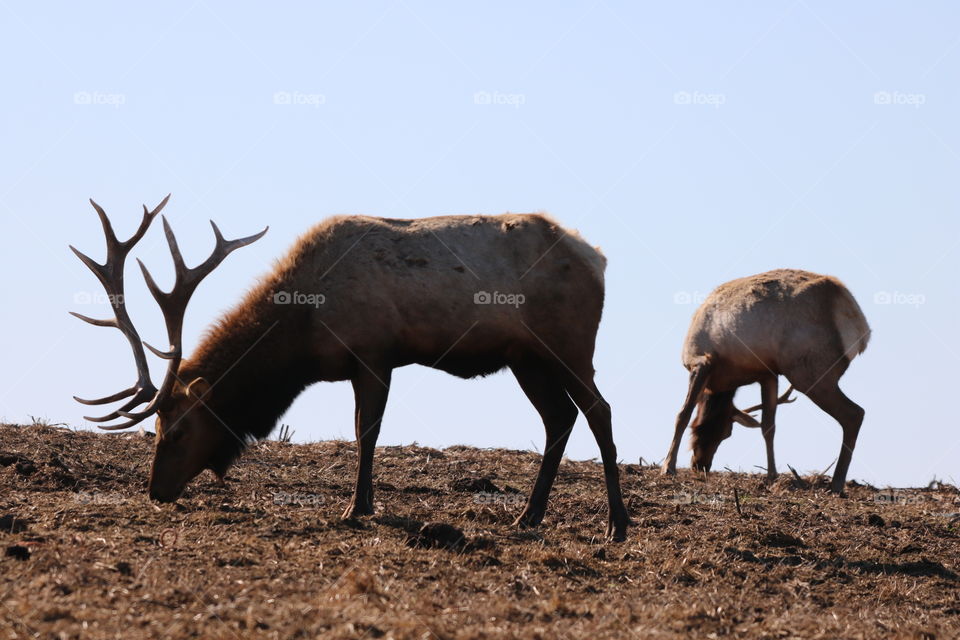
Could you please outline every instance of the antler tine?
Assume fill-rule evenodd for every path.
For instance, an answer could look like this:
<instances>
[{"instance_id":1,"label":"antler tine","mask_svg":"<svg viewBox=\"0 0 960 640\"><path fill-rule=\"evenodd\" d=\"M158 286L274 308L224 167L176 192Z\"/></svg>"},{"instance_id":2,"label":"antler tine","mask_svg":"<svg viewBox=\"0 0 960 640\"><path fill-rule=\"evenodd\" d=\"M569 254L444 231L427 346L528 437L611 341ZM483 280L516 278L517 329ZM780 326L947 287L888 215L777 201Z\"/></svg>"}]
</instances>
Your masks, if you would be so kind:
<instances>
[{"instance_id":1,"label":"antler tine","mask_svg":"<svg viewBox=\"0 0 960 640\"><path fill-rule=\"evenodd\" d=\"M75 395L74 398L79 403L90 406L95 406L115 402L131 396L136 393L136 387L132 387L130 388L107 397L91 400L83 399Z\"/></svg>"},{"instance_id":2,"label":"antler tine","mask_svg":"<svg viewBox=\"0 0 960 640\"><path fill-rule=\"evenodd\" d=\"M108 254L111 247L114 247L120 244L110 221L103 208L99 205L91 198L89 201L97 213L102 225L108 248Z\"/></svg>"},{"instance_id":3,"label":"antler tine","mask_svg":"<svg viewBox=\"0 0 960 640\"><path fill-rule=\"evenodd\" d=\"M156 394L156 390L144 389L142 390L135 387L132 394L128 394L128 390L114 395L122 397L116 399L121 399L126 394L134 397L119 408L107 415L99 417L93 417L85 416L85 419L91 422L100 423L109 422L121 417L130 417L127 412L139 405L146 403L151 402ZM144 413L144 419L150 413Z\"/></svg>"},{"instance_id":4,"label":"antler tine","mask_svg":"<svg viewBox=\"0 0 960 640\"><path fill-rule=\"evenodd\" d=\"M795 390L792 384L777 400L777 405L788 404L796 401L797 397L790 398L791 393ZM744 410L744 413L750 414L762 409L762 404L759 404Z\"/></svg>"},{"instance_id":5,"label":"antler tine","mask_svg":"<svg viewBox=\"0 0 960 640\"><path fill-rule=\"evenodd\" d=\"M142 414L130 419L126 422L113 425L98 425L99 429L107 431L114 431L123 430L138 424L151 415L153 412ZM127 414L120 414L123 416Z\"/></svg>"},{"instance_id":6,"label":"antler tine","mask_svg":"<svg viewBox=\"0 0 960 640\"><path fill-rule=\"evenodd\" d=\"M259 233L248 237L232 240L226 240L215 223L211 219L210 223L215 235L216 245L213 251L206 261L194 268L186 270L183 277L184 281L188 283L195 288L201 281L221 264L229 254L238 249L251 244L263 237L269 230L269 226Z\"/></svg>"},{"instance_id":7,"label":"antler tine","mask_svg":"<svg viewBox=\"0 0 960 640\"><path fill-rule=\"evenodd\" d=\"M110 319L96 319L74 312L67 312L71 315L92 325L102 327L119 328L116 318Z\"/></svg>"},{"instance_id":8,"label":"antler tine","mask_svg":"<svg viewBox=\"0 0 960 640\"><path fill-rule=\"evenodd\" d=\"M138 243L146 233L156 216L164 209L172 194L168 194L152 211L148 211L147 206L143 205L144 212L141 224L136 232L130 239L123 243L124 247L128 250Z\"/></svg>"}]
</instances>

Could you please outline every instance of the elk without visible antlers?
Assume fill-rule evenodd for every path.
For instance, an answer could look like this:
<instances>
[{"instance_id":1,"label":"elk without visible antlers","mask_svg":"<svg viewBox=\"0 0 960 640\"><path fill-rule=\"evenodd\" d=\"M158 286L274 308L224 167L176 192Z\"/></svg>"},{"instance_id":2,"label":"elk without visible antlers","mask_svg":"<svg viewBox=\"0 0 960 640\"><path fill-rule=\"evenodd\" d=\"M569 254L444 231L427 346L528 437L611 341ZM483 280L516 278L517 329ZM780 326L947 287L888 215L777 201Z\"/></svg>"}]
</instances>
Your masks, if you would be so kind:
<instances>
[{"instance_id":1,"label":"elk without visible antlers","mask_svg":"<svg viewBox=\"0 0 960 640\"><path fill-rule=\"evenodd\" d=\"M610 408L594 384L593 351L603 306L605 259L599 251L545 216L506 214L502 216L448 216L408 221L356 216L330 218L309 231L240 304L214 325L191 358L182 360L182 329L185 307L197 284L233 250L261 236L226 243L215 226L217 250L201 267L186 269L168 225L164 224L178 276L172 293L163 293L144 268L144 276L166 319L171 349L150 351L169 360L168 372L158 392L150 382L143 350L122 303L114 303L117 320L92 323L120 328L132 344L140 380L135 388L94 402L99 404L134 396L119 410L98 420L129 419L113 428L126 428L157 412L157 443L149 485L152 499L175 501L193 477L208 468L221 478L250 440L266 437L295 398L310 384L321 381L351 380L356 401L355 424L358 446L355 492L344 512L346 518L373 513L373 456L394 368L417 363L467 378L485 375L509 367L546 426L546 445L534 488L517 524L539 525L569 436L580 409L584 413L601 451L609 505L608 536L624 540L629 520L621 495ZM81 257L111 293L123 294L123 263L130 250L166 201L146 215L139 231L127 243L119 243L98 206L109 246L106 266ZM148 400L145 411L131 411Z\"/></svg>"},{"instance_id":2,"label":"elk without visible antlers","mask_svg":"<svg viewBox=\"0 0 960 640\"><path fill-rule=\"evenodd\" d=\"M732 281L718 287L695 313L683 348L683 363L690 373L688 395L677 418L673 440L663 467L664 473L674 473L683 433L695 408L698 412L692 426L692 467L708 472L720 442L731 435L733 422L761 428L766 444L768 478L777 477L773 445L777 404L791 402L790 393L795 387L840 423L843 429L843 441L831 486L834 492L841 493L865 411L842 393L837 383L855 356L865 351L871 332L861 309L847 288L835 278L786 268ZM744 412L733 406L734 396L738 387L759 381L763 403ZM777 397L778 375L784 375L792 385L784 395ZM762 408L760 424L748 414Z\"/></svg>"}]
</instances>

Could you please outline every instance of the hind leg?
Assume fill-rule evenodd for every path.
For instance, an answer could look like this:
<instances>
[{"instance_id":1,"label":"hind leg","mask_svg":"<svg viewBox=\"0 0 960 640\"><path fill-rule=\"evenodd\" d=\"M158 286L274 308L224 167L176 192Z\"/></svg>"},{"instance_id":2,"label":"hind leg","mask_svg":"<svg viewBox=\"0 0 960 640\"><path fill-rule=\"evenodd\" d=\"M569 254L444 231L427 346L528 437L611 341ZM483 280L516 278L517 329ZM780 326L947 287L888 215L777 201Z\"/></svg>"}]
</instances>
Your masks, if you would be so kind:
<instances>
[{"instance_id":1,"label":"hind leg","mask_svg":"<svg viewBox=\"0 0 960 640\"><path fill-rule=\"evenodd\" d=\"M525 394L541 416L546 432L546 442L538 475L527 505L516 521L515 525L526 526L534 526L539 525L545 514L548 497L553 485L566 445L578 414L577 409L565 391L559 379L546 365L537 363L510 366L512 371Z\"/></svg>"},{"instance_id":2,"label":"hind leg","mask_svg":"<svg viewBox=\"0 0 960 640\"><path fill-rule=\"evenodd\" d=\"M829 369L826 375L805 384L810 376L799 376L797 380L790 379L796 388L804 393L819 407L834 418L843 428L843 439L831 485L831 491L839 495L843 492L852 455L865 414L864 410L845 395L838 386L839 379L850 362L846 360L842 360Z\"/></svg>"},{"instance_id":3,"label":"hind leg","mask_svg":"<svg viewBox=\"0 0 960 640\"><path fill-rule=\"evenodd\" d=\"M819 407L829 414L841 424L843 431L843 438L842 445L831 484L831 491L839 495L843 492L852 455L865 414L864 410L845 395L835 383L830 386L818 386L807 394Z\"/></svg>"},{"instance_id":4,"label":"hind leg","mask_svg":"<svg viewBox=\"0 0 960 640\"><path fill-rule=\"evenodd\" d=\"M684 432L690 420L693 411L709 376L709 365L705 363L694 367L690 372L688 391L686 398L682 407L676 418L674 436L667 456L662 465L662 474L675 474L678 454Z\"/></svg>"},{"instance_id":5,"label":"hind leg","mask_svg":"<svg viewBox=\"0 0 960 640\"><path fill-rule=\"evenodd\" d=\"M630 521L622 496L617 463L617 453L612 434L612 416L610 406L601 395L593 380L593 371L592 366L587 370L583 370L578 374L573 374L567 377L565 388L571 399L584 414L592 431L600 449L608 497L609 513L607 537L615 541L622 541L626 539L626 531Z\"/></svg>"}]
</instances>

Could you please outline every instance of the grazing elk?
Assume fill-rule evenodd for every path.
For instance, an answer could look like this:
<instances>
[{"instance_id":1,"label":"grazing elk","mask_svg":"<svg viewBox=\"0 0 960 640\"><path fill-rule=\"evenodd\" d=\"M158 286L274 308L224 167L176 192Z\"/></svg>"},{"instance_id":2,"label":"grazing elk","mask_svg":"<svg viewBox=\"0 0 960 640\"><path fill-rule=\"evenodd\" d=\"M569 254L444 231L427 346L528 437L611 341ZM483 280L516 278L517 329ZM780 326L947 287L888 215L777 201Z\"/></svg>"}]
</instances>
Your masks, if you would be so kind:
<instances>
[{"instance_id":1,"label":"grazing elk","mask_svg":"<svg viewBox=\"0 0 960 640\"><path fill-rule=\"evenodd\" d=\"M676 420L673 440L663 467L663 473L675 473L680 441L695 406L698 412L691 428L692 467L698 470L709 471L719 443L731 435L733 422L760 427L766 443L768 478L777 477L773 447L776 406L788 401L792 388L798 389L841 424L844 438L830 489L841 494L865 411L842 393L837 383L855 356L865 351L871 331L859 306L847 288L835 278L798 270L782 269L735 280L719 286L696 311L684 344L682 362L690 373L688 393ZM744 412L734 407L734 395L739 387L757 382L761 385L761 404ZM793 386L784 395L777 398L778 376L783 374ZM762 408L760 424L747 413Z\"/></svg>"},{"instance_id":2,"label":"grazing elk","mask_svg":"<svg viewBox=\"0 0 960 640\"><path fill-rule=\"evenodd\" d=\"M232 251L253 242L264 234L226 242L214 224L217 247L208 260L195 269L186 268L166 219L163 224L177 273L172 292L162 292L141 262L146 283L163 312L171 346L166 352L147 346L156 355L169 361L166 376L158 391L150 379L145 353L124 305L123 262L168 199L145 215L132 239L119 242L103 209L94 203L107 239L107 260L102 266L73 249L102 282L114 304L115 320L82 320L122 330L132 346L140 379L130 390L84 404L104 404L132 397L122 408L94 421L102 423L123 418L127 421L101 429L125 429L157 413L156 448L149 484L151 498L174 502L197 474L208 468L221 478L250 441L268 436L283 412L308 385L320 381L351 380L356 401L355 422L358 451L355 491L343 517L366 516L374 511L372 473L374 452L394 368L418 363L466 378L485 375L509 367L546 425L546 445L534 489L516 524L534 527L540 523L578 409L584 413L601 451L609 505L608 537L624 540L629 519L621 495L610 408L594 383L593 352L604 299L605 257L574 233L541 215L449 216L411 220L348 216L330 218L309 231L243 301L212 327L191 359L182 359L182 328L186 306L197 285Z\"/></svg>"}]
</instances>

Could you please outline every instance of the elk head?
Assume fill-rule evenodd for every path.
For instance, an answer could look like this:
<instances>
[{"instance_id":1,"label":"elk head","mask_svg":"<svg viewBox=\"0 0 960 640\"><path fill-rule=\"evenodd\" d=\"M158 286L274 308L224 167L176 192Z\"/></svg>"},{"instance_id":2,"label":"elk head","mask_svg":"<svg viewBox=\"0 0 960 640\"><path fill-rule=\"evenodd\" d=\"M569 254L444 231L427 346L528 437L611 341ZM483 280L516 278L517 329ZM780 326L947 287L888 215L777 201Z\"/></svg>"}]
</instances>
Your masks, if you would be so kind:
<instances>
[{"instance_id":1,"label":"elk head","mask_svg":"<svg viewBox=\"0 0 960 640\"><path fill-rule=\"evenodd\" d=\"M762 426L751 414L763 408L760 404L741 411L733 405L735 391L714 393L705 390L701 394L697 407L697 414L692 427L691 447L693 451L691 466L698 471L709 471L715 454L720 443L732 435L732 426L734 422L754 429ZM796 398L790 398L793 388L791 385L776 401L778 405L794 402Z\"/></svg>"},{"instance_id":2,"label":"elk head","mask_svg":"<svg viewBox=\"0 0 960 640\"><path fill-rule=\"evenodd\" d=\"M94 201L90 201L101 221L107 245L107 256L104 264L98 263L71 246L72 250L97 277L105 289L116 316L105 321L71 313L92 325L119 329L127 339L133 352L138 378L134 386L110 396L93 400L75 399L84 405L102 405L130 398L123 406L102 417L86 417L90 422L105 423L124 418L123 422L99 428L112 431L129 428L156 414L156 446L149 484L150 497L165 502L176 501L189 481L208 467L222 479L227 467L220 452L231 443L226 439L235 437L211 410L208 403L216 383L200 378L182 381L178 375L183 358L182 331L186 308L199 283L223 262L230 253L261 238L267 231L243 239L225 240L217 226L211 221L216 240L216 247L208 259L193 269L185 265L172 229L164 216L163 226L174 264L176 277L173 289L169 292L162 291L142 262L138 261L147 286L163 313L170 347L165 352L141 341L125 306L124 271L127 255L146 233L154 219L169 201L169 195L151 212L145 205L141 224L130 240L119 241L105 212ZM144 345L157 357L168 360L166 373L159 389L151 381ZM134 410L145 404L143 410Z\"/></svg>"},{"instance_id":3,"label":"elk head","mask_svg":"<svg viewBox=\"0 0 960 640\"><path fill-rule=\"evenodd\" d=\"M715 393L705 390L701 393L697 406L697 413L691 428L691 448L693 452L690 466L697 471L709 471L712 465L712 461L719 444L731 435L735 409L733 402L735 392L723 392Z\"/></svg>"}]
</instances>

